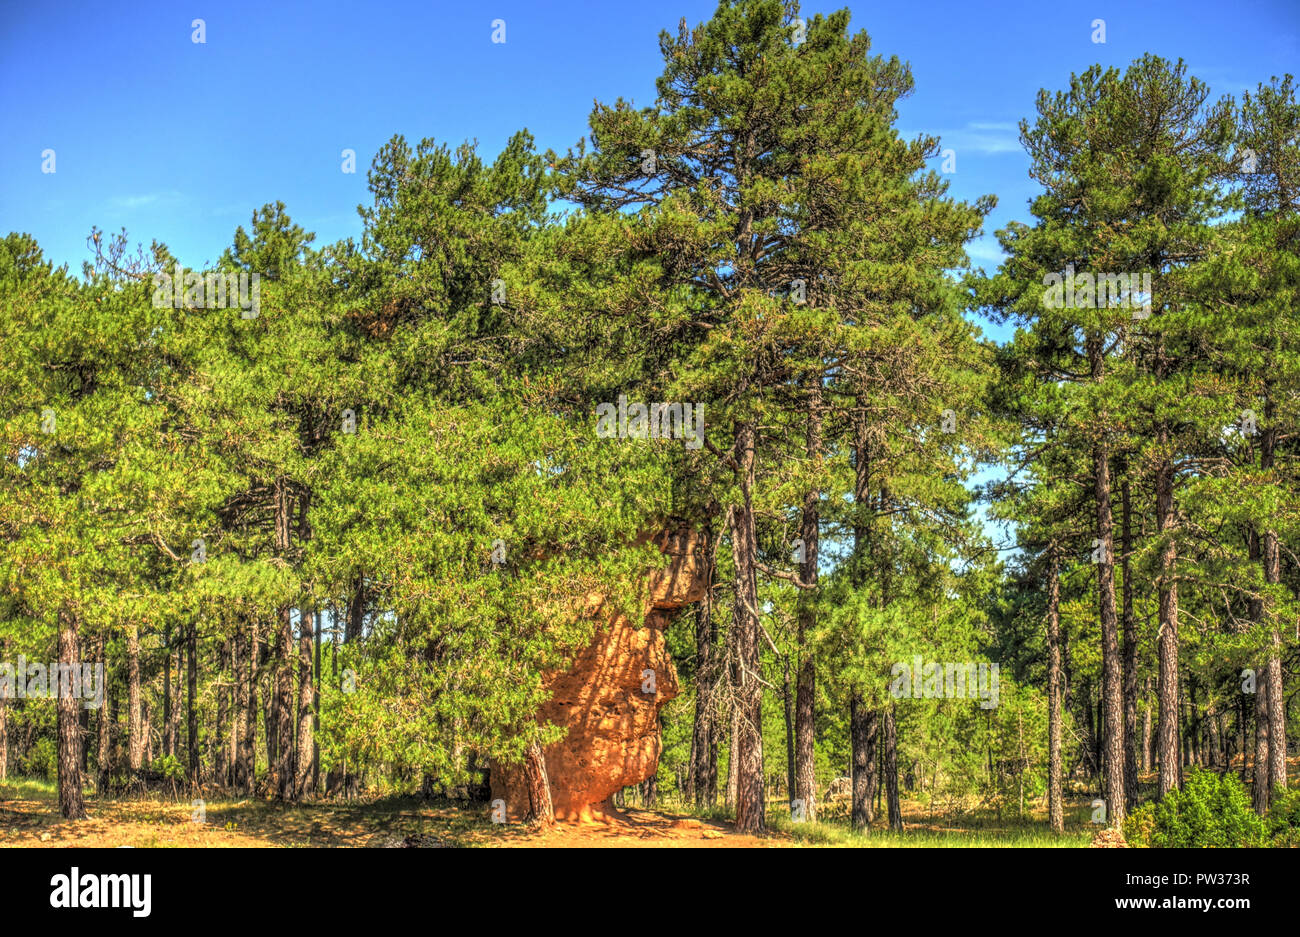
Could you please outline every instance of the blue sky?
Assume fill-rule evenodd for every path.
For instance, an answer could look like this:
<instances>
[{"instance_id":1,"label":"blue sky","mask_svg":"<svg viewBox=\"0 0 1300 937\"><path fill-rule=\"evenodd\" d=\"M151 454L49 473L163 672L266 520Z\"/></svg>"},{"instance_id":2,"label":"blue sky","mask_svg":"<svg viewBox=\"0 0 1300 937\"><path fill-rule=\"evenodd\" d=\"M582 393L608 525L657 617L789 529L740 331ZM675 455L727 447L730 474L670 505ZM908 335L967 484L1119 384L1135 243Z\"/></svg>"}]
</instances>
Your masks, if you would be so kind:
<instances>
[{"instance_id":1,"label":"blue sky","mask_svg":"<svg viewBox=\"0 0 1300 937\"><path fill-rule=\"evenodd\" d=\"M133 242L160 239L190 268L213 262L254 208L280 198L296 221L317 234L316 246L361 232L355 206L366 201L365 171L378 147L394 134L452 142L476 138L489 157L521 126L533 132L540 148L565 149L583 135L593 99L653 103L653 81L661 69L656 36L685 17L692 25L712 15L714 2L424 2L22 3L5 0L0 24L0 228L34 234L50 258L79 270L92 224L112 233L125 226ZM853 24L872 35L874 52L897 55L912 64L917 92L901 106L901 131L936 133L957 153L951 192L965 199L992 192L1000 198L985 238L971 248L975 262L993 266L999 254L991 233L1013 218L1024 218L1032 188L1017 137L1016 121L1031 114L1038 88L1062 89L1072 73L1095 63L1122 66L1147 51L1182 59L1219 94L1236 94L1300 63L1300 1L1221 3L1010 2L985 4L929 0L923 3L856 3ZM357 173L340 171L344 147L357 151ZM206 43L193 43L191 20L205 20ZM494 19L506 21L505 43L492 43ZM1106 43L1092 42L1094 19L1105 20ZM42 173L42 152L55 150L55 173ZM808 3L802 14L837 9L841 3Z\"/></svg>"}]
</instances>

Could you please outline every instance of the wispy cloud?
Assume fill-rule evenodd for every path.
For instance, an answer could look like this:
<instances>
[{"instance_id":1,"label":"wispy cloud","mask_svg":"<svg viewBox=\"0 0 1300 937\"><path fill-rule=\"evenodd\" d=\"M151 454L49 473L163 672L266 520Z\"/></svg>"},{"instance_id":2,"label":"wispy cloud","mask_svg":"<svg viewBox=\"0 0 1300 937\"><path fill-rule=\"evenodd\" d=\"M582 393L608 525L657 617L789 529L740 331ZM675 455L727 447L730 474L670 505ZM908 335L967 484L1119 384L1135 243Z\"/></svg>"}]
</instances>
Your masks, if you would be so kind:
<instances>
[{"instance_id":1,"label":"wispy cloud","mask_svg":"<svg viewBox=\"0 0 1300 937\"><path fill-rule=\"evenodd\" d=\"M114 209L123 210L134 210L161 202L172 202L182 199L181 192L171 191L150 193L138 195L116 196L109 199L109 206Z\"/></svg>"},{"instance_id":2,"label":"wispy cloud","mask_svg":"<svg viewBox=\"0 0 1300 937\"><path fill-rule=\"evenodd\" d=\"M1022 148L1019 139L1019 129L1016 123L987 121L985 122L969 122L962 128L940 132L941 145L945 148L953 148L959 155L963 152L993 155L1021 152Z\"/></svg>"}]
</instances>

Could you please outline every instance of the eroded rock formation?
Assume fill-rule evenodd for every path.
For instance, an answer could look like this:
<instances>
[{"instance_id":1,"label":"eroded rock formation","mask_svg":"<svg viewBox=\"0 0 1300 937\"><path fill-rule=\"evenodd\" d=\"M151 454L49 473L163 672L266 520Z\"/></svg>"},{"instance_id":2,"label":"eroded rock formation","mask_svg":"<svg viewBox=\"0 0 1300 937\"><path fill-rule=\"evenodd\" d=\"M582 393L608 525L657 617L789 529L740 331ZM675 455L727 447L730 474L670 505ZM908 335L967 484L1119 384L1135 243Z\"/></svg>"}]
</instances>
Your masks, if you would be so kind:
<instances>
[{"instance_id":1,"label":"eroded rock formation","mask_svg":"<svg viewBox=\"0 0 1300 937\"><path fill-rule=\"evenodd\" d=\"M613 810L610 800L617 791L645 780L655 772L661 749L658 710L679 693L679 683L663 637L669 611L701 600L706 586L706 561L702 539L688 530L658 535L655 541L670 559L666 567L649 573L646 607L641 626L616 611L607 611L605 596L594 594L587 596L587 609L603 619L589 646L579 653L568 671L550 675L546 681L549 699L536 718L568 729L564 739L543 749L555 815L558 820L584 820L602 817ZM491 797L505 801L507 818L513 822L527 814L528 796L522 767L493 763L491 770Z\"/></svg>"}]
</instances>

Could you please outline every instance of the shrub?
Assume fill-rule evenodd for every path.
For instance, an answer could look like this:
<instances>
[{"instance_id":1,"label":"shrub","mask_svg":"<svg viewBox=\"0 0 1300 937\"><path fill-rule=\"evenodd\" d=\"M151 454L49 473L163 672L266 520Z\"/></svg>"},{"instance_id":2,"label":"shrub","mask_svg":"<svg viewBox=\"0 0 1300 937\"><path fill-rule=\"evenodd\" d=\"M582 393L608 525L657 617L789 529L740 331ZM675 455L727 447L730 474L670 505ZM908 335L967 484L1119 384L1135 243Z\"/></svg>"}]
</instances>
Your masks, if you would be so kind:
<instances>
[{"instance_id":1,"label":"shrub","mask_svg":"<svg viewBox=\"0 0 1300 937\"><path fill-rule=\"evenodd\" d=\"M1266 819L1271 845L1281 847L1300 847L1300 788L1289 790L1279 796L1271 806Z\"/></svg>"},{"instance_id":2,"label":"shrub","mask_svg":"<svg viewBox=\"0 0 1300 937\"><path fill-rule=\"evenodd\" d=\"M1182 848L1197 847L1228 848L1262 845L1266 840L1264 820L1252 811L1250 798L1235 774L1229 773L1222 775L1194 768L1189 771L1183 789L1170 791L1154 808L1154 826L1150 838L1150 845L1157 848Z\"/></svg>"},{"instance_id":3,"label":"shrub","mask_svg":"<svg viewBox=\"0 0 1300 937\"><path fill-rule=\"evenodd\" d=\"M1127 814L1122 825L1122 830L1125 840L1131 848L1145 848L1151 846L1151 839L1155 829L1155 818L1156 804L1148 803Z\"/></svg>"},{"instance_id":4,"label":"shrub","mask_svg":"<svg viewBox=\"0 0 1300 937\"><path fill-rule=\"evenodd\" d=\"M176 781L185 780L187 770L185 765L175 755L164 755L155 759L151 767L152 771L166 780Z\"/></svg>"},{"instance_id":5,"label":"shrub","mask_svg":"<svg viewBox=\"0 0 1300 937\"><path fill-rule=\"evenodd\" d=\"M41 737L34 742L27 754L25 763L20 763L20 774L43 779L52 782L57 781L57 741L51 737Z\"/></svg>"}]
</instances>

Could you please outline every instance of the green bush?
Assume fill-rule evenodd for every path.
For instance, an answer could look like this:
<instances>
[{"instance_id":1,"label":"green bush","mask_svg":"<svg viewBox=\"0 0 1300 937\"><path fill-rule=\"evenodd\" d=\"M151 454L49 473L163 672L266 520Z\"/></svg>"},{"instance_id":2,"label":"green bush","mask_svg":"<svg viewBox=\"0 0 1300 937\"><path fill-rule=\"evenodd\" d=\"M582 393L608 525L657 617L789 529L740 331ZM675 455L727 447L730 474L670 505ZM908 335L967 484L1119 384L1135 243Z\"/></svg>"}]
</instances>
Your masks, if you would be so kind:
<instances>
[{"instance_id":1,"label":"green bush","mask_svg":"<svg viewBox=\"0 0 1300 937\"><path fill-rule=\"evenodd\" d=\"M1130 847L1143 848L1151 846L1151 839L1155 829L1155 818L1156 804L1148 803L1128 813L1125 818L1122 825L1122 831L1125 841Z\"/></svg>"},{"instance_id":2,"label":"green bush","mask_svg":"<svg viewBox=\"0 0 1300 937\"><path fill-rule=\"evenodd\" d=\"M1278 797L1271 806L1266 819L1271 845L1279 847L1300 847L1300 788L1289 790Z\"/></svg>"},{"instance_id":3,"label":"green bush","mask_svg":"<svg viewBox=\"0 0 1300 937\"><path fill-rule=\"evenodd\" d=\"M185 779L187 770L185 765L175 755L164 755L155 759L151 766L152 771L167 780L178 781Z\"/></svg>"},{"instance_id":4,"label":"green bush","mask_svg":"<svg viewBox=\"0 0 1300 937\"><path fill-rule=\"evenodd\" d=\"M57 781L57 741L51 737L40 737L33 743L27 755L25 763L20 765L20 774L30 777L40 778L52 782Z\"/></svg>"},{"instance_id":5,"label":"green bush","mask_svg":"<svg viewBox=\"0 0 1300 937\"><path fill-rule=\"evenodd\" d=\"M1221 775L1194 768L1189 771L1182 789L1170 791L1154 808L1154 827L1150 836L1150 846L1157 848L1184 848L1195 847L1228 848L1262 845L1266 841L1265 822L1252 810L1250 797L1234 773Z\"/></svg>"}]
</instances>

